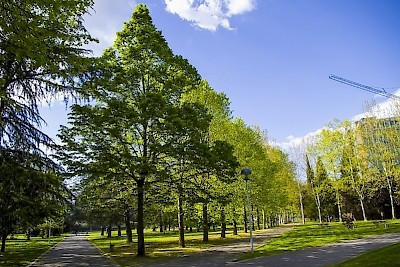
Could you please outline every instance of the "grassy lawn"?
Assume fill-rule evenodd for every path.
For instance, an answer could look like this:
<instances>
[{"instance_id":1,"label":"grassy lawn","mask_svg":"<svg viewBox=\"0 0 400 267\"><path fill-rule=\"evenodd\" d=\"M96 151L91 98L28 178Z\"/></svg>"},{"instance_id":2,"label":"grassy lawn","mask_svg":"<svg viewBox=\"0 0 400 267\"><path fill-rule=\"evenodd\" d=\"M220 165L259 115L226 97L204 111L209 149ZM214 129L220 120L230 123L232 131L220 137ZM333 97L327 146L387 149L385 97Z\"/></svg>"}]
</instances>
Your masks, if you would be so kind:
<instances>
[{"instance_id":1,"label":"grassy lawn","mask_svg":"<svg viewBox=\"0 0 400 267\"><path fill-rule=\"evenodd\" d=\"M166 232L165 234L157 232L147 231L145 233L146 251L147 257L136 257L137 247L135 241L131 244L127 244L124 236L108 238L105 236L100 236L99 232L89 234L89 239L106 254L123 267L165 258L181 256L193 253L201 252L214 246L231 243L240 238L248 238L248 235L240 231L238 236L234 236L229 232L226 239L221 239L218 232L210 232L209 237L210 241L207 243L202 243L202 232L185 233L186 243L186 248L180 248L178 244L178 232ZM319 224L311 223L294 227L289 231L278 237L274 238L263 246L256 249L253 254L248 253L243 255L240 260L252 258L261 256L265 256L312 247L320 246L345 240L349 240L362 238L370 236L396 232L400 232L400 220L391 220L388 228L384 228L382 224L376 228L371 221L365 222L357 220L355 229L347 229L340 223L331 223L327 226L319 226ZM115 252L110 252L110 243L115 245ZM113 231L113 236L117 233Z\"/></svg>"},{"instance_id":2,"label":"grassy lawn","mask_svg":"<svg viewBox=\"0 0 400 267\"><path fill-rule=\"evenodd\" d=\"M56 244L63 240L63 237L54 237L50 239L45 239L34 237L32 237L30 241L26 240L25 236L20 236L16 235L14 240L7 240L5 252L0 253L0 266L26 266L37 258L43 253Z\"/></svg>"},{"instance_id":3,"label":"grassy lawn","mask_svg":"<svg viewBox=\"0 0 400 267\"><path fill-rule=\"evenodd\" d=\"M136 257L137 248L137 244L134 242L130 244L126 243L124 232L122 237L115 236L108 238L105 236L101 236L99 232L90 233L89 240L107 254L115 261L122 266L128 266L151 261L168 257L175 257L203 251L217 245L227 244L244 237L248 238L249 235L244 233L240 233L236 236L232 235L232 233L228 231L225 239L220 238L220 232L209 232L209 243L202 243L202 232L185 233L185 241L186 247L184 248L179 247L178 242L178 232L170 232L162 233L149 231L145 231L146 257ZM110 252L110 243L114 244L115 248L114 252ZM115 231L112 235L116 235Z\"/></svg>"},{"instance_id":4,"label":"grassy lawn","mask_svg":"<svg viewBox=\"0 0 400 267\"><path fill-rule=\"evenodd\" d=\"M279 237L273 239L262 247L257 248L253 254L248 253L241 257L241 260L251 258L276 254L288 251L298 250L310 247L315 247L338 242L345 240L349 240L362 238L370 236L396 232L400 232L400 220L390 220L388 229L383 227L384 226L375 227L371 221L366 222L357 220L355 229L347 229L340 223L331 223L327 226L321 226L317 224L309 224L297 226L292 230L283 234Z\"/></svg>"},{"instance_id":5,"label":"grassy lawn","mask_svg":"<svg viewBox=\"0 0 400 267\"><path fill-rule=\"evenodd\" d=\"M397 244L375 250L371 252L362 255L353 259L348 260L339 264L333 266L337 267L357 267L355 266L372 267L378 266L385 267L400 266L400 244Z\"/></svg>"}]
</instances>

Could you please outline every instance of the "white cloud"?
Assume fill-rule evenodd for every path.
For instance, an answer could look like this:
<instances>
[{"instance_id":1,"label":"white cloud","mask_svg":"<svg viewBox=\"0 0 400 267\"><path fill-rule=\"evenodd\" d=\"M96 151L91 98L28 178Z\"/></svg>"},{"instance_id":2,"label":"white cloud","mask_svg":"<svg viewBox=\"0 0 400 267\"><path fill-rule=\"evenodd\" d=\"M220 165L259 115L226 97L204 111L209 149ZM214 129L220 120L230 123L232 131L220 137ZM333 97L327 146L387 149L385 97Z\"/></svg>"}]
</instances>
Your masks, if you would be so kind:
<instances>
[{"instance_id":1,"label":"white cloud","mask_svg":"<svg viewBox=\"0 0 400 267\"><path fill-rule=\"evenodd\" d=\"M232 30L229 19L233 16L252 11L255 7L255 0L164 0L166 5L166 10L172 14L176 14L183 19L192 22L195 26L212 31L216 31L218 27L222 27L226 29Z\"/></svg>"},{"instance_id":2,"label":"white cloud","mask_svg":"<svg viewBox=\"0 0 400 267\"><path fill-rule=\"evenodd\" d=\"M84 19L85 19L84 25L91 35L99 40L99 44L91 43L88 48L93 51L94 56L100 56L105 48L112 46L115 40L117 31L121 31L123 28L123 22L129 20L134 8L137 4L137 1L133 0L115 0L111 1L99 0L95 0L94 10L90 10L89 14L85 15Z\"/></svg>"}]
</instances>

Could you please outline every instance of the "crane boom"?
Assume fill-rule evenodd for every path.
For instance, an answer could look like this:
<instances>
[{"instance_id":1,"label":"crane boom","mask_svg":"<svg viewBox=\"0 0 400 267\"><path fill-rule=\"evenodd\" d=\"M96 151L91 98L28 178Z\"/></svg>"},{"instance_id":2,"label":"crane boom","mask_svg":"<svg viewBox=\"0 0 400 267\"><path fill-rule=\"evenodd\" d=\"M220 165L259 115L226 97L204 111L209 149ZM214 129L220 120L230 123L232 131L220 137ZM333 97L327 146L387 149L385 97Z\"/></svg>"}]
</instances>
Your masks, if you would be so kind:
<instances>
[{"instance_id":1,"label":"crane boom","mask_svg":"<svg viewBox=\"0 0 400 267\"><path fill-rule=\"evenodd\" d=\"M355 87L366 91L370 92L389 98L393 98L399 100L400 100L400 97L396 95L391 94L387 92L382 88L382 90L369 86L364 85L347 79L334 75L330 75L329 78L336 81Z\"/></svg>"}]
</instances>

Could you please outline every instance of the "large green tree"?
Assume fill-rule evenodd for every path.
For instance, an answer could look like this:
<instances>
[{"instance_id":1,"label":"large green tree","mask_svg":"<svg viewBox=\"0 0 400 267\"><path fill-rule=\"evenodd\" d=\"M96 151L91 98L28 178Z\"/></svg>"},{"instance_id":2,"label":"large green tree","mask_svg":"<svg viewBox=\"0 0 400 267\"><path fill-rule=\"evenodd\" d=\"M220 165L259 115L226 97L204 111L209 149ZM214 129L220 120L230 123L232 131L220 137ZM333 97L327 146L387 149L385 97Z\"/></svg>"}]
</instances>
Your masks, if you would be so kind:
<instances>
[{"instance_id":1,"label":"large green tree","mask_svg":"<svg viewBox=\"0 0 400 267\"><path fill-rule=\"evenodd\" d=\"M161 33L154 26L146 6L140 3L134 10L131 20L124 25L124 29L118 33L114 46L104 52L101 63L102 75L87 84L87 89L92 93L96 103L95 105L76 106L72 108L71 121L72 127L64 127L60 136L69 151L60 157L77 172L97 172L101 170L123 176L134 181L137 198L137 211L138 255L145 255L144 234L144 194L146 188L170 177L170 159L178 159L177 153L183 151L179 148L184 138L193 138L188 132L196 130L196 124L202 118L203 106L182 101L182 94L196 87L201 80L197 72L183 57L174 55ZM185 142L190 147L191 142ZM93 169L96 165L100 169Z\"/></svg>"},{"instance_id":2,"label":"large green tree","mask_svg":"<svg viewBox=\"0 0 400 267\"><path fill-rule=\"evenodd\" d=\"M0 171L1 175L0 184L0 191L3 195L0 199L0 231L2 243L1 248L2 253L5 249L5 244L7 236L19 226L24 230L33 227L42 222L47 218L60 215L64 209L68 196L68 191L63 183L63 179L59 174L59 168L47 159L41 156L37 153L33 154L22 151L8 150L0 150Z\"/></svg>"},{"instance_id":3,"label":"large green tree","mask_svg":"<svg viewBox=\"0 0 400 267\"><path fill-rule=\"evenodd\" d=\"M63 1L29 0L23 1L11 0L9 1L1 1L0 6L0 132L0 146L9 148L17 145L26 149L40 150L39 144L48 145L52 143L50 138L38 129L43 121L38 111L38 103L45 100L49 101L58 93L76 93L81 80L85 78L85 74L92 61L87 55L89 51L81 46L93 40L88 33L83 25L83 17L93 4L93 0L71 0Z\"/></svg>"}]
</instances>

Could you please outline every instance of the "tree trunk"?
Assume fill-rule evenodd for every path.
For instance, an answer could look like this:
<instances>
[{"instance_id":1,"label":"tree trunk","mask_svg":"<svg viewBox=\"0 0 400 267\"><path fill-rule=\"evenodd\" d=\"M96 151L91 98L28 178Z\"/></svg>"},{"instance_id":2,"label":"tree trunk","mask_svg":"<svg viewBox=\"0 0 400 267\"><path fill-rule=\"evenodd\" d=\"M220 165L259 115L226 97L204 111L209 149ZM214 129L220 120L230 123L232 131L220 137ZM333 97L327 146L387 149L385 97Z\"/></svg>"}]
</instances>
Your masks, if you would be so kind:
<instances>
[{"instance_id":1,"label":"tree trunk","mask_svg":"<svg viewBox=\"0 0 400 267\"><path fill-rule=\"evenodd\" d=\"M112 227L111 223L110 223L107 228L107 237L110 238L111 238L112 234Z\"/></svg>"},{"instance_id":2,"label":"tree trunk","mask_svg":"<svg viewBox=\"0 0 400 267\"><path fill-rule=\"evenodd\" d=\"M224 207L222 204L221 211L221 238L225 238L226 236L226 219Z\"/></svg>"},{"instance_id":3,"label":"tree trunk","mask_svg":"<svg viewBox=\"0 0 400 267\"><path fill-rule=\"evenodd\" d=\"M31 240L31 231L30 227L29 227L26 234L27 235L27 239L28 241Z\"/></svg>"},{"instance_id":4,"label":"tree trunk","mask_svg":"<svg viewBox=\"0 0 400 267\"><path fill-rule=\"evenodd\" d=\"M238 235L238 232L236 219L233 219L233 235Z\"/></svg>"},{"instance_id":5,"label":"tree trunk","mask_svg":"<svg viewBox=\"0 0 400 267\"><path fill-rule=\"evenodd\" d=\"M301 191L300 182L298 182L299 199L301 213L302 223L303 224L305 224L304 205L303 207L302 195Z\"/></svg>"},{"instance_id":6,"label":"tree trunk","mask_svg":"<svg viewBox=\"0 0 400 267\"><path fill-rule=\"evenodd\" d=\"M259 231L261 229L260 222L259 212L259 208L257 206L256 210L257 216L257 225Z\"/></svg>"},{"instance_id":7,"label":"tree trunk","mask_svg":"<svg viewBox=\"0 0 400 267\"><path fill-rule=\"evenodd\" d=\"M178 204L178 215L179 233L179 243L182 248L186 247L185 246L185 237L184 220L184 216L182 194L182 190L180 187L179 191Z\"/></svg>"},{"instance_id":8,"label":"tree trunk","mask_svg":"<svg viewBox=\"0 0 400 267\"><path fill-rule=\"evenodd\" d=\"M208 216L207 203L203 203L203 242L208 242Z\"/></svg>"},{"instance_id":9,"label":"tree trunk","mask_svg":"<svg viewBox=\"0 0 400 267\"><path fill-rule=\"evenodd\" d=\"M245 205L243 211L244 209L244 230L246 234L248 232L247 221L248 217L247 219L247 215L246 208Z\"/></svg>"},{"instance_id":10,"label":"tree trunk","mask_svg":"<svg viewBox=\"0 0 400 267\"><path fill-rule=\"evenodd\" d=\"M336 187L335 191L336 191L337 204L338 208L339 222L342 222L342 215L341 211L340 198L339 190Z\"/></svg>"},{"instance_id":11,"label":"tree trunk","mask_svg":"<svg viewBox=\"0 0 400 267\"><path fill-rule=\"evenodd\" d=\"M5 251L5 245L6 239L8 234L5 232L3 232L2 235L1 239L2 239L1 249L0 251L3 252Z\"/></svg>"},{"instance_id":12,"label":"tree trunk","mask_svg":"<svg viewBox=\"0 0 400 267\"><path fill-rule=\"evenodd\" d=\"M128 243L132 243L133 242L132 237L132 231L131 220L129 212L129 209L126 209L125 214L125 218L126 234L126 238Z\"/></svg>"},{"instance_id":13,"label":"tree trunk","mask_svg":"<svg viewBox=\"0 0 400 267\"><path fill-rule=\"evenodd\" d=\"M144 233L144 183L145 179L143 176L141 179L137 181L137 185L138 193L137 198L138 204L137 202L138 207L137 214L138 212L137 219L137 226L138 244L138 248L137 255L140 256L145 256L145 252Z\"/></svg>"},{"instance_id":14,"label":"tree trunk","mask_svg":"<svg viewBox=\"0 0 400 267\"><path fill-rule=\"evenodd\" d=\"M252 205L251 207L251 215L250 213L251 217L250 215L251 223L252 231L255 231L255 225L254 214L254 210Z\"/></svg>"},{"instance_id":15,"label":"tree trunk","mask_svg":"<svg viewBox=\"0 0 400 267\"><path fill-rule=\"evenodd\" d=\"M161 210L160 212L160 221L159 219L160 232L164 232L163 227L164 227L163 222L163 214Z\"/></svg>"},{"instance_id":16,"label":"tree trunk","mask_svg":"<svg viewBox=\"0 0 400 267\"><path fill-rule=\"evenodd\" d=\"M4 252L6 249L6 241L8 234L5 232L4 231L1 235L1 248L0 252Z\"/></svg>"},{"instance_id":17,"label":"tree trunk","mask_svg":"<svg viewBox=\"0 0 400 267\"><path fill-rule=\"evenodd\" d=\"M320 224L322 223L321 208L319 195L317 192L315 198L316 199L316 203L318 211L319 220Z\"/></svg>"},{"instance_id":18,"label":"tree trunk","mask_svg":"<svg viewBox=\"0 0 400 267\"><path fill-rule=\"evenodd\" d=\"M383 163L383 167L385 174L388 186L389 195L390 199L391 207L392 219L396 219L395 215L394 202L393 195L392 184L388 175L386 169L385 165Z\"/></svg>"},{"instance_id":19,"label":"tree trunk","mask_svg":"<svg viewBox=\"0 0 400 267\"><path fill-rule=\"evenodd\" d=\"M367 221L365 210L364 206L363 199L364 198L360 197L360 204L362 211L364 221Z\"/></svg>"},{"instance_id":20,"label":"tree trunk","mask_svg":"<svg viewBox=\"0 0 400 267\"><path fill-rule=\"evenodd\" d=\"M235 209L234 207L232 211L233 215L233 235L237 235L238 233L236 218L235 218L236 216Z\"/></svg>"},{"instance_id":21,"label":"tree trunk","mask_svg":"<svg viewBox=\"0 0 400 267\"><path fill-rule=\"evenodd\" d=\"M267 219L265 215L265 211L266 210L262 209L262 213L263 225L263 229L267 229L266 219L267 221Z\"/></svg>"},{"instance_id":22,"label":"tree trunk","mask_svg":"<svg viewBox=\"0 0 400 267\"><path fill-rule=\"evenodd\" d=\"M105 230L104 226L101 226L101 236L104 236L104 230Z\"/></svg>"},{"instance_id":23,"label":"tree trunk","mask_svg":"<svg viewBox=\"0 0 400 267\"><path fill-rule=\"evenodd\" d=\"M118 237L121 237L122 233L121 235L121 225L118 225Z\"/></svg>"}]
</instances>

